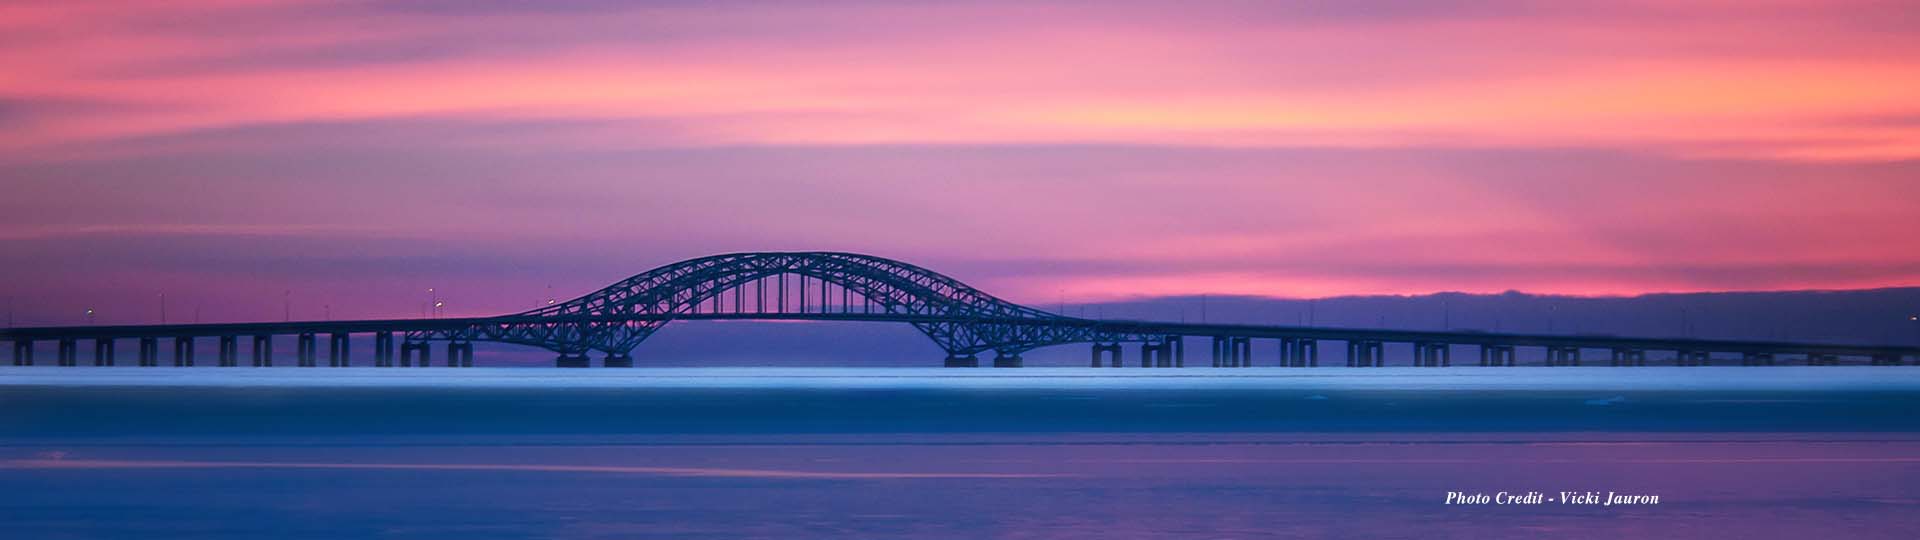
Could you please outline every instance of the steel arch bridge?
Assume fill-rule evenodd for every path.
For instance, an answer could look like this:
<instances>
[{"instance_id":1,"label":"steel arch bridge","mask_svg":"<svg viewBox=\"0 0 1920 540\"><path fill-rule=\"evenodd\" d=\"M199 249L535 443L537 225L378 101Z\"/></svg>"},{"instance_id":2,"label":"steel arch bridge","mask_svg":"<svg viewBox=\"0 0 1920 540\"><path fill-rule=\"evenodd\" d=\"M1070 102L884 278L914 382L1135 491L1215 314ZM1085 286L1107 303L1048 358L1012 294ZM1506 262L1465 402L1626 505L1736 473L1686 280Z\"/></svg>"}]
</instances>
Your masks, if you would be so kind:
<instances>
[{"instance_id":1,"label":"steel arch bridge","mask_svg":"<svg viewBox=\"0 0 1920 540\"><path fill-rule=\"evenodd\" d=\"M1043 346L1082 342L1148 342L1166 345L1174 336L1123 329L1103 328L1098 321L1069 317L1011 303L926 268L887 258L845 252L754 252L709 256L663 265L575 299L516 314L480 320L464 327L410 331L405 334L409 343L439 340L458 342L487 341L542 347L559 353L561 365L585 365L589 351L603 352L610 365L631 364L631 350L671 321L689 319L858 320L908 322L947 352L949 365L977 364L976 354L996 352L996 365L1019 365L1022 352Z\"/></svg>"},{"instance_id":2,"label":"steel arch bridge","mask_svg":"<svg viewBox=\"0 0 1920 540\"><path fill-rule=\"evenodd\" d=\"M1741 366L1773 365L1795 360L1807 365L1837 366L1849 363L1883 366L1920 363L1920 347L1908 345L1756 341L1573 334L1524 334L1461 330L1424 330L1146 321L1074 318L1013 304L925 268L885 258L842 252L768 252L718 255L683 261L650 270L579 298L520 313L491 317L8 328L0 329L0 341L11 342L14 366L35 366L36 342L53 343L57 366L79 366L80 341L92 341L94 366L113 366L117 342L136 340L140 366L160 366L161 339L172 340L174 367L193 367L198 340L217 339L219 367L239 367L242 339L251 340L251 366L271 367L275 337L294 337L296 366L318 367L321 337L326 337L328 367L351 367L350 342L353 334L373 335L374 367L428 366L431 342L445 342L447 366L473 366L473 342L500 342L545 348L557 352L559 367L587 367L589 352L601 352L606 366L633 366L631 350L674 320L801 320L909 323L947 352L947 367L979 366L978 353L993 352L995 367L1021 367L1023 352L1043 346L1092 342L1092 367L1121 367L1122 342L1140 342L1140 367L1184 367L1185 337L1211 338L1213 367L1253 366L1253 340L1270 340L1278 345L1274 366L1318 367L1322 341L1345 343L1347 367L1387 366L1386 343L1410 345L1412 366L1445 367L1456 347L1478 347L1480 366L1517 366L1520 348L1542 351L1542 366L1580 366L1582 350L1606 349L1611 366L1649 366L1649 351L1671 351L1672 366L1701 366L1738 357Z\"/></svg>"}]
</instances>

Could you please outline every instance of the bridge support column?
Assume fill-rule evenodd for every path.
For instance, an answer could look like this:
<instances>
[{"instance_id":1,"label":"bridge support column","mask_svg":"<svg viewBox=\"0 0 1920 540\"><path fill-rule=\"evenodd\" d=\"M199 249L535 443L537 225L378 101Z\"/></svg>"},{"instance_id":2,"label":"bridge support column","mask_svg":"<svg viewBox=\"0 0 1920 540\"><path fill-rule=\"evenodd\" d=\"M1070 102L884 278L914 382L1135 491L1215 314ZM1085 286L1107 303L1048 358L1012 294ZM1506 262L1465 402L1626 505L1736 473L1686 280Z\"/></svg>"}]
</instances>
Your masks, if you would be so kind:
<instances>
[{"instance_id":1,"label":"bridge support column","mask_svg":"<svg viewBox=\"0 0 1920 540\"><path fill-rule=\"evenodd\" d=\"M602 366L610 368L630 368L634 366L633 358L627 353L608 353L603 359Z\"/></svg>"},{"instance_id":2,"label":"bridge support column","mask_svg":"<svg viewBox=\"0 0 1920 540\"><path fill-rule=\"evenodd\" d=\"M1110 353L1111 360L1109 366L1118 368L1122 366L1122 348L1120 344L1116 343L1107 344L1095 343L1092 347L1092 367L1103 367L1102 363L1102 359Z\"/></svg>"},{"instance_id":3,"label":"bridge support column","mask_svg":"<svg viewBox=\"0 0 1920 540\"><path fill-rule=\"evenodd\" d=\"M194 365L194 338L190 337L176 337L174 341L174 356L173 365L176 367L189 367Z\"/></svg>"},{"instance_id":4,"label":"bridge support column","mask_svg":"<svg viewBox=\"0 0 1920 540\"><path fill-rule=\"evenodd\" d=\"M1482 365L1498 367L1502 366L1511 367L1516 365L1516 356L1514 347L1499 345L1481 345L1481 351Z\"/></svg>"},{"instance_id":5,"label":"bridge support column","mask_svg":"<svg viewBox=\"0 0 1920 540\"><path fill-rule=\"evenodd\" d=\"M998 368L1018 368L1023 366L1023 359L1021 355L1017 353L1008 354L1006 353L996 353L993 363L993 367Z\"/></svg>"},{"instance_id":6,"label":"bridge support column","mask_svg":"<svg viewBox=\"0 0 1920 540\"><path fill-rule=\"evenodd\" d=\"M447 352L446 367L471 367L472 344L468 341L453 341L448 343L446 348ZM607 367L615 367L612 363L614 356L610 354L607 359ZM622 367L631 367L631 359L627 358L627 366Z\"/></svg>"},{"instance_id":7,"label":"bridge support column","mask_svg":"<svg viewBox=\"0 0 1920 540\"><path fill-rule=\"evenodd\" d=\"M1246 337L1235 337L1230 340L1231 349L1230 353L1231 363L1234 367L1251 367L1253 364L1251 339Z\"/></svg>"},{"instance_id":8,"label":"bridge support column","mask_svg":"<svg viewBox=\"0 0 1920 540\"><path fill-rule=\"evenodd\" d=\"M379 332L375 334L375 367L394 367L394 337L392 332Z\"/></svg>"},{"instance_id":9,"label":"bridge support column","mask_svg":"<svg viewBox=\"0 0 1920 540\"><path fill-rule=\"evenodd\" d=\"M1173 351L1175 338L1168 337L1155 341L1146 342L1141 345L1142 367L1149 367L1168 368L1173 367Z\"/></svg>"},{"instance_id":10,"label":"bridge support column","mask_svg":"<svg viewBox=\"0 0 1920 540\"><path fill-rule=\"evenodd\" d=\"M1383 367L1385 364L1382 341L1350 341L1347 343L1348 349L1348 355L1347 366L1352 367Z\"/></svg>"},{"instance_id":11,"label":"bridge support column","mask_svg":"<svg viewBox=\"0 0 1920 540\"><path fill-rule=\"evenodd\" d=\"M1710 365L1710 353L1704 351L1682 350L1676 350L1676 366L1706 366Z\"/></svg>"},{"instance_id":12,"label":"bridge support column","mask_svg":"<svg viewBox=\"0 0 1920 540\"><path fill-rule=\"evenodd\" d=\"M1445 343L1415 342L1413 346L1415 367L1446 367L1451 365L1450 357L1451 346ZM1482 365L1485 365L1484 353Z\"/></svg>"},{"instance_id":13,"label":"bridge support column","mask_svg":"<svg viewBox=\"0 0 1920 540\"><path fill-rule=\"evenodd\" d=\"M979 367L979 363L978 358L974 355L963 355L949 354L944 361L944 366L951 368L964 368Z\"/></svg>"},{"instance_id":14,"label":"bridge support column","mask_svg":"<svg viewBox=\"0 0 1920 540\"><path fill-rule=\"evenodd\" d=\"M1211 367L1224 367L1226 364L1226 356L1229 346L1228 338L1221 336L1214 336L1212 339L1212 360Z\"/></svg>"},{"instance_id":15,"label":"bridge support column","mask_svg":"<svg viewBox=\"0 0 1920 540\"><path fill-rule=\"evenodd\" d=\"M563 368L587 368L591 366L591 362L585 352L562 352L556 359L556 367Z\"/></svg>"},{"instance_id":16,"label":"bridge support column","mask_svg":"<svg viewBox=\"0 0 1920 540\"><path fill-rule=\"evenodd\" d=\"M272 336L268 335L257 335L253 337L252 358L252 367L272 367Z\"/></svg>"},{"instance_id":17,"label":"bridge support column","mask_svg":"<svg viewBox=\"0 0 1920 540\"><path fill-rule=\"evenodd\" d=\"M430 344L423 342L403 341L400 346L400 367L413 367L416 352L418 356L418 367L430 367Z\"/></svg>"},{"instance_id":18,"label":"bridge support column","mask_svg":"<svg viewBox=\"0 0 1920 540\"><path fill-rule=\"evenodd\" d=\"M309 333L299 333L296 339L297 367L317 367L317 338L315 334Z\"/></svg>"},{"instance_id":19,"label":"bridge support column","mask_svg":"<svg viewBox=\"0 0 1920 540\"><path fill-rule=\"evenodd\" d=\"M1308 338L1282 338L1279 342L1280 348L1279 359L1281 367L1300 367L1317 366L1318 354L1316 340Z\"/></svg>"},{"instance_id":20,"label":"bridge support column","mask_svg":"<svg viewBox=\"0 0 1920 540\"><path fill-rule=\"evenodd\" d=\"M1140 367L1145 368L1156 367L1156 358L1159 352L1165 347L1149 341L1143 342L1140 346Z\"/></svg>"},{"instance_id":21,"label":"bridge support column","mask_svg":"<svg viewBox=\"0 0 1920 540\"><path fill-rule=\"evenodd\" d=\"M33 344L31 340L18 340L13 343L13 365L18 366L29 366L33 365Z\"/></svg>"},{"instance_id":22,"label":"bridge support column","mask_svg":"<svg viewBox=\"0 0 1920 540\"><path fill-rule=\"evenodd\" d=\"M1764 353L1744 352L1742 355L1742 366L1763 366L1774 365L1775 361L1772 353Z\"/></svg>"},{"instance_id":23,"label":"bridge support column","mask_svg":"<svg viewBox=\"0 0 1920 540\"><path fill-rule=\"evenodd\" d=\"M1611 351L1609 366L1645 366L1645 350L1635 349L1614 348Z\"/></svg>"},{"instance_id":24,"label":"bridge support column","mask_svg":"<svg viewBox=\"0 0 1920 540\"><path fill-rule=\"evenodd\" d=\"M157 367L159 364L159 355L158 338L147 337L138 339L138 366L143 367Z\"/></svg>"},{"instance_id":25,"label":"bridge support column","mask_svg":"<svg viewBox=\"0 0 1920 540\"><path fill-rule=\"evenodd\" d=\"M238 367L238 349L237 336L220 336L218 342L218 367Z\"/></svg>"},{"instance_id":26,"label":"bridge support column","mask_svg":"<svg viewBox=\"0 0 1920 540\"><path fill-rule=\"evenodd\" d=\"M350 335L346 333L334 333L329 335L329 367L348 367L350 363Z\"/></svg>"},{"instance_id":27,"label":"bridge support column","mask_svg":"<svg viewBox=\"0 0 1920 540\"><path fill-rule=\"evenodd\" d=\"M57 356L56 360L58 366L71 367L77 365L77 341L73 339L60 339L58 343Z\"/></svg>"},{"instance_id":28,"label":"bridge support column","mask_svg":"<svg viewBox=\"0 0 1920 540\"><path fill-rule=\"evenodd\" d=\"M1834 366L1839 365L1839 360L1838 355L1817 353L1809 353L1806 357L1806 363L1810 366Z\"/></svg>"},{"instance_id":29,"label":"bridge support column","mask_svg":"<svg viewBox=\"0 0 1920 540\"><path fill-rule=\"evenodd\" d=\"M1547 349L1548 355L1547 366L1580 366L1580 349L1577 347L1550 347Z\"/></svg>"},{"instance_id":30,"label":"bridge support column","mask_svg":"<svg viewBox=\"0 0 1920 540\"><path fill-rule=\"evenodd\" d=\"M95 341L93 365L98 366L113 366L115 363L115 343L114 339L98 338L93 341Z\"/></svg>"},{"instance_id":31,"label":"bridge support column","mask_svg":"<svg viewBox=\"0 0 1920 540\"><path fill-rule=\"evenodd\" d=\"M1170 339L1173 346L1173 366L1177 368L1184 368L1184 344L1185 336L1175 336Z\"/></svg>"}]
</instances>

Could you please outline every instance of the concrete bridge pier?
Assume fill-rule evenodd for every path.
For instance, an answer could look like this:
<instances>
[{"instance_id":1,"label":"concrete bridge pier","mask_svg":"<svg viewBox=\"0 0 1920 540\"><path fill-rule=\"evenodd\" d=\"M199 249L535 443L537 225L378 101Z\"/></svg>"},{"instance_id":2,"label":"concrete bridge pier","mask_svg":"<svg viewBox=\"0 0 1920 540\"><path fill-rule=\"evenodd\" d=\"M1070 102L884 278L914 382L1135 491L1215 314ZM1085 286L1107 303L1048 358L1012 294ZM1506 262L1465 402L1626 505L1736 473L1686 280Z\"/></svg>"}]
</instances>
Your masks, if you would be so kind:
<instances>
[{"instance_id":1,"label":"concrete bridge pier","mask_svg":"<svg viewBox=\"0 0 1920 540\"><path fill-rule=\"evenodd\" d=\"M137 349L138 360L137 365L141 367L157 367L159 364L159 352L158 339L149 337L139 339Z\"/></svg>"},{"instance_id":2,"label":"concrete bridge pier","mask_svg":"<svg viewBox=\"0 0 1920 540\"><path fill-rule=\"evenodd\" d=\"M101 338L95 340L93 365L98 366L113 366L115 363L115 341L111 339Z\"/></svg>"},{"instance_id":3,"label":"concrete bridge pier","mask_svg":"<svg viewBox=\"0 0 1920 540\"><path fill-rule=\"evenodd\" d=\"M1579 347L1548 347L1547 351L1548 355L1546 366L1579 366L1581 362Z\"/></svg>"},{"instance_id":4,"label":"concrete bridge pier","mask_svg":"<svg viewBox=\"0 0 1920 540\"><path fill-rule=\"evenodd\" d=\"M1293 349L1297 338L1280 338L1278 341L1278 348L1277 365L1280 367L1293 367L1292 359Z\"/></svg>"},{"instance_id":5,"label":"concrete bridge pier","mask_svg":"<svg viewBox=\"0 0 1920 540\"><path fill-rule=\"evenodd\" d=\"M1480 350L1480 366L1511 367L1516 365L1515 351L1512 346L1496 345L1481 345Z\"/></svg>"},{"instance_id":6,"label":"concrete bridge pier","mask_svg":"<svg viewBox=\"0 0 1920 540\"><path fill-rule=\"evenodd\" d=\"M57 365L65 367L77 366L77 340L71 339L62 339L58 341L57 356Z\"/></svg>"},{"instance_id":7,"label":"concrete bridge pier","mask_svg":"<svg viewBox=\"0 0 1920 540\"><path fill-rule=\"evenodd\" d=\"M1645 366L1645 351L1640 349L1614 348L1610 350L1610 355L1609 366Z\"/></svg>"},{"instance_id":8,"label":"concrete bridge pier","mask_svg":"<svg viewBox=\"0 0 1920 540\"><path fill-rule=\"evenodd\" d=\"M1158 344L1148 341L1141 344L1140 349L1141 367L1145 368L1158 367L1170 367L1171 363L1169 351L1170 346L1163 342Z\"/></svg>"},{"instance_id":9,"label":"concrete bridge pier","mask_svg":"<svg viewBox=\"0 0 1920 540\"><path fill-rule=\"evenodd\" d=\"M194 338L188 337L177 337L174 341L174 358L173 363L174 367L189 367L194 365Z\"/></svg>"},{"instance_id":10,"label":"concrete bridge pier","mask_svg":"<svg viewBox=\"0 0 1920 540\"><path fill-rule=\"evenodd\" d=\"M1417 365L1423 367L1451 367L1450 355L1451 351L1450 345L1445 343L1415 343Z\"/></svg>"},{"instance_id":11,"label":"concrete bridge pier","mask_svg":"<svg viewBox=\"0 0 1920 540\"><path fill-rule=\"evenodd\" d=\"M1107 366L1103 364L1103 358L1110 354L1111 361L1110 367L1122 367L1122 348L1120 344L1116 343L1094 343L1091 348L1091 367L1098 368Z\"/></svg>"},{"instance_id":12,"label":"concrete bridge pier","mask_svg":"<svg viewBox=\"0 0 1920 540\"><path fill-rule=\"evenodd\" d=\"M613 368L630 368L634 367L634 362L629 353L621 352L617 353L608 353L604 355L602 362L602 367ZM470 360L463 360L461 364L470 366ZM471 345L468 343L467 350L470 356Z\"/></svg>"},{"instance_id":13,"label":"concrete bridge pier","mask_svg":"<svg viewBox=\"0 0 1920 540\"><path fill-rule=\"evenodd\" d=\"M379 332L375 334L375 367L394 367L394 337L392 332Z\"/></svg>"},{"instance_id":14,"label":"concrete bridge pier","mask_svg":"<svg viewBox=\"0 0 1920 540\"><path fill-rule=\"evenodd\" d=\"M252 367L272 367L272 336L268 335L257 335L253 337L252 350Z\"/></svg>"},{"instance_id":15,"label":"concrete bridge pier","mask_svg":"<svg viewBox=\"0 0 1920 540\"><path fill-rule=\"evenodd\" d=\"M301 367L317 367L317 339L314 333L299 333L296 339L296 366Z\"/></svg>"},{"instance_id":16,"label":"concrete bridge pier","mask_svg":"<svg viewBox=\"0 0 1920 540\"><path fill-rule=\"evenodd\" d=\"M944 361L944 366L951 368L964 368L979 367L979 363L978 358L974 355L965 355L949 354Z\"/></svg>"},{"instance_id":17,"label":"concrete bridge pier","mask_svg":"<svg viewBox=\"0 0 1920 540\"><path fill-rule=\"evenodd\" d=\"M1213 367L1246 367L1251 365L1251 338L1241 337L1215 336L1213 340L1213 354L1214 358Z\"/></svg>"},{"instance_id":18,"label":"concrete bridge pier","mask_svg":"<svg viewBox=\"0 0 1920 540\"><path fill-rule=\"evenodd\" d=\"M1352 367L1380 367L1385 365L1382 342L1376 341L1348 341L1347 346L1347 366Z\"/></svg>"},{"instance_id":19,"label":"concrete bridge pier","mask_svg":"<svg viewBox=\"0 0 1920 540\"><path fill-rule=\"evenodd\" d=\"M329 337L329 367L348 367L350 363L350 349L349 334L343 333L331 333Z\"/></svg>"},{"instance_id":20,"label":"concrete bridge pier","mask_svg":"<svg viewBox=\"0 0 1920 540\"><path fill-rule=\"evenodd\" d=\"M1748 352L1742 354L1742 366L1767 366L1776 365L1773 353L1756 353Z\"/></svg>"},{"instance_id":21,"label":"concrete bridge pier","mask_svg":"<svg viewBox=\"0 0 1920 540\"><path fill-rule=\"evenodd\" d=\"M1177 368L1184 368L1184 350L1185 336L1175 336L1170 338L1173 349L1173 366Z\"/></svg>"},{"instance_id":22,"label":"concrete bridge pier","mask_svg":"<svg viewBox=\"0 0 1920 540\"><path fill-rule=\"evenodd\" d=\"M238 349L237 336L221 336L218 341L218 356L217 365L220 367L238 367Z\"/></svg>"},{"instance_id":23,"label":"concrete bridge pier","mask_svg":"<svg viewBox=\"0 0 1920 540\"><path fill-rule=\"evenodd\" d=\"M1000 368L1017 368L1023 366L1023 359L1021 355L1017 353L996 353L993 363L993 367Z\"/></svg>"},{"instance_id":24,"label":"concrete bridge pier","mask_svg":"<svg viewBox=\"0 0 1920 540\"><path fill-rule=\"evenodd\" d=\"M1281 343L1281 367L1318 367L1318 349L1316 340L1307 338L1282 338Z\"/></svg>"},{"instance_id":25,"label":"concrete bridge pier","mask_svg":"<svg viewBox=\"0 0 1920 540\"><path fill-rule=\"evenodd\" d=\"M29 366L33 365L33 345L31 340L18 340L13 343L13 365L18 366Z\"/></svg>"},{"instance_id":26,"label":"concrete bridge pier","mask_svg":"<svg viewBox=\"0 0 1920 540\"><path fill-rule=\"evenodd\" d=\"M415 367L414 359L417 352L419 367L428 367L430 363L430 345L424 342L404 341L400 344L399 367Z\"/></svg>"},{"instance_id":27,"label":"concrete bridge pier","mask_svg":"<svg viewBox=\"0 0 1920 540\"><path fill-rule=\"evenodd\" d=\"M563 368L587 368L591 366L590 360L584 351L580 352L562 352L556 359L556 367Z\"/></svg>"}]
</instances>

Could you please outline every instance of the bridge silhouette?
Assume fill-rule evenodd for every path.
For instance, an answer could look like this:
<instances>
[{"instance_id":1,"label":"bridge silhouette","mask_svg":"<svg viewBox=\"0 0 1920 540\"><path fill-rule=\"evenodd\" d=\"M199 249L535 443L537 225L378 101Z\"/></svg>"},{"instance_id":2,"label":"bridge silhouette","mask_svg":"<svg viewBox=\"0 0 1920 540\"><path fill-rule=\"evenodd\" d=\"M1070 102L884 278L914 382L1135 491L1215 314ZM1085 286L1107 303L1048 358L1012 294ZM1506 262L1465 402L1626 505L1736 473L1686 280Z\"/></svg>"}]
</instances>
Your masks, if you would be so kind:
<instances>
[{"instance_id":1,"label":"bridge silhouette","mask_svg":"<svg viewBox=\"0 0 1920 540\"><path fill-rule=\"evenodd\" d=\"M1124 344L1138 344L1137 367L1186 367L1186 339L1197 337L1210 343L1209 367L1253 367L1253 340L1274 340L1279 351L1266 366L1319 367L1322 342L1343 343L1345 367L1387 366L1386 344L1410 345L1410 366L1451 367L1455 348L1476 348L1479 366L1516 366L1520 350L1539 351L1542 366L1580 366L1583 352L1604 351L1610 366L1645 366L1652 362L1691 367L1726 362L1752 366L1800 363L1807 365L1903 365L1910 356L1920 365L1920 347L1583 335L1532 334L1193 323L1076 318L1010 303L926 268L886 258L842 252L757 252L709 256L661 266L572 300L510 315L470 318L13 328L0 331L0 341L12 342L14 366L35 365L36 342L56 343L55 365L78 366L80 342L93 345L92 365L114 365L119 341L135 341L138 366L160 366L162 340L171 340L171 366L194 366L199 341L216 340L216 366L240 366L241 339L250 341L248 366L272 367L275 336L295 336L295 365L318 367L320 335L328 338L327 366L351 366L350 337L372 334L374 367L430 366L432 344L444 343L446 366L471 367L475 342L497 342L543 348L557 353L557 367L589 367L591 353L601 353L604 367L632 367L632 350L665 325L675 320L789 320L893 322L911 324L946 352L947 367L975 367L988 352L995 367L1022 367L1022 354L1040 347L1091 343L1091 367L1122 367ZM1650 359L1649 351L1671 354Z\"/></svg>"}]
</instances>

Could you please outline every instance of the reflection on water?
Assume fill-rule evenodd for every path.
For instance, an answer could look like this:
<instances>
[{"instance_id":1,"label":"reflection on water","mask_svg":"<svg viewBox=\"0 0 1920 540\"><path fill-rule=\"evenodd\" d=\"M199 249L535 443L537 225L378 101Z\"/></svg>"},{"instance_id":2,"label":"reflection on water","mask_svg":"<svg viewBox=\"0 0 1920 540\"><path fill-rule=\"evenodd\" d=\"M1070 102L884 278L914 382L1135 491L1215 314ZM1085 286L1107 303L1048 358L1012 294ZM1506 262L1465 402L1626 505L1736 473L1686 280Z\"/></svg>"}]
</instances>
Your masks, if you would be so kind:
<instances>
[{"instance_id":1,"label":"reflection on water","mask_svg":"<svg viewBox=\"0 0 1920 540\"><path fill-rule=\"evenodd\" d=\"M1920 436L1912 391L1767 384L1699 389L1617 386L1542 390L1434 385L1340 385L1198 388L1175 385L994 385L963 387L783 382L758 387L622 385L593 389L534 385L448 387L221 383L188 387L0 386L0 519L8 538L1139 538L1644 538L1913 538L1920 529ZM1447 492L1594 491L1660 495L1659 506L1443 505Z\"/></svg>"}]
</instances>

